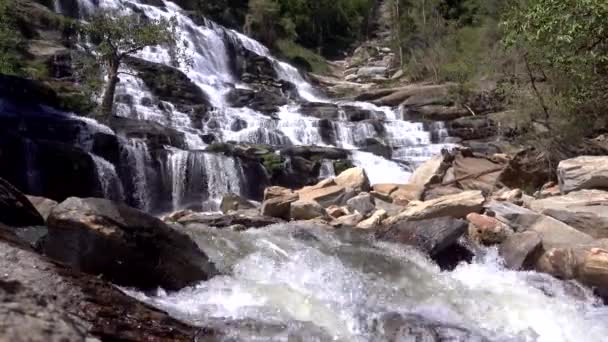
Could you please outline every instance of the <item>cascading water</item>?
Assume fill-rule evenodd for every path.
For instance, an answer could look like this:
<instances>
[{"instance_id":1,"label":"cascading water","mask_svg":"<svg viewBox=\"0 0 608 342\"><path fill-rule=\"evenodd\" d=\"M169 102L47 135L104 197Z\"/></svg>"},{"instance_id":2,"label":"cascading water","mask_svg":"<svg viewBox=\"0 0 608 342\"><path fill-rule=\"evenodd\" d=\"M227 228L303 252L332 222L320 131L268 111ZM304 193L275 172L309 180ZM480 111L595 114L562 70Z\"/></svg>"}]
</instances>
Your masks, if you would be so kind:
<instances>
[{"instance_id":1,"label":"cascading water","mask_svg":"<svg viewBox=\"0 0 608 342\"><path fill-rule=\"evenodd\" d=\"M319 119L301 115L298 104L283 106L277 114L278 121L250 108L232 108L224 97L233 87L248 87L240 83L230 65L229 44L235 44L270 60L279 78L294 84L300 97L307 101L329 103L333 102L319 95L293 66L275 59L267 48L256 41L235 31L226 29L210 21L197 25L172 2L164 2L163 8L136 2L126 2L114 0L100 1L100 6L116 8L128 12L135 8L153 18L176 18L180 35L186 42L185 47L193 62L192 67L183 70L193 82L206 92L214 108L199 133L213 133L219 140L274 145L328 145L323 139ZM339 105L348 105L379 113L374 120L386 131L385 143L395 151L395 159L407 162L416 162L431 157L432 153L446 146L442 144L434 145L430 130L425 132L423 124L402 121L399 114L389 108L380 108L370 103L348 102ZM191 136L196 136L197 129L193 129L193 122L189 116L174 109L168 113L154 106L142 106L143 99L153 97L140 80L131 76L125 76L116 93L126 95L132 99L130 105L118 104L118 115L139 119L152 120L186 132ZM354 123L343 120L335 120L331 124L336 136L335 146L349 149L358 149L366 138L377 136L377 131L371 123L361 122ZM168 49L160 47L144 49L137 57L150 61L171 65L171 55ZM366 159L358 159L357 164L364 167L369 173L376 163L365 164ZM393 168L400 168L400 164L387 161ZM194 145L201 149L205 145L197 140ZM392 181L407 182L407 178L392 179ZM405 171L400 174L405 176L409 173Z\"/></svg>"},{"instance_id":2,"label":"cascading water","mask_svg":"<svg viewBox=\"0 0 608 342\"><path fill-rule=\"evenodd\" d=\"M415 339L416 329L410 324L401 341L477 341L600 342L608 336L608 311L588 291L572 283L564 283L548 276L534 273L507 271L501 266L495 250L490 250L474 264L462 264L451 272L441 272L437 266L416 250L389 243L377 242L360 232L332 232L302 222L243 232L215 229L193 230L189 233L226 275L171 294L160 292L151 298L133 291L129 293L192 324L206 326L218 319L249 320L275 329L239 329L236 323L227 340L236 341L264 340L287 341L292 339L318 341L389 341L388 332L378 327L386 315L409 315L443 328L427 335L427 339ZM301 322L311 322L313 327L303 326ZM437 334L443 330L442 340Z\"/></svg>"},{"instance_id":3,"label":"cascading water","mask_svg":"<svg viewBox=\"0 0 608 342\"><path fill-rule=\"evenodd\" d=\"M90 154L95 164L104 199L106 198L121 202L124 202L124 192L121 181L118 176L114 165L106 160L94 154Z\"/></svg>"}]
</instances>

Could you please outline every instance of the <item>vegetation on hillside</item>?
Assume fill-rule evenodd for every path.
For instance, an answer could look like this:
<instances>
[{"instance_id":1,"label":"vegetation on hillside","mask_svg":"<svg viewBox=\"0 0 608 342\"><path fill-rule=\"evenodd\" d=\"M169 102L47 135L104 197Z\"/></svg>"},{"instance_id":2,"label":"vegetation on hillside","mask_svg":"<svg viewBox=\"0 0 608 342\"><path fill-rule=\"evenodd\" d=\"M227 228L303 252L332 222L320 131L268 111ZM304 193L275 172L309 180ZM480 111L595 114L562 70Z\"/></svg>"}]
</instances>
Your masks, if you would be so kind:
<instances>
[{"instance_id":1,"label":"vegetation on hillside","mask_svg":"<svg viewBox=\"0 0 608 342\"><path fill-rule=\"evenodd\" d=\"M17 51L21 43L21 36L17 28L14 16L10 11L14 11L14 5L12 0L0 0L0 74L18 74L21 66L19 55Z\"/></svg>"},{"instance_id":2,"label":"vegetation on hillside","mask_svg":"<svg viewBox=\"0 0 608 342\"><path fill-rule=\"evenodd\" d=\"M393 44L401 66L412 81L457 82L465 87L483 80L491 79L499 82L501 92L507 100L510 107L516 107L523 116L546 127L552 136L582 136L607 129L608 89L606 78L608 71L608 2L601 0L517 0L391 0L391 27Z\"/></svg>"}]
</instances>

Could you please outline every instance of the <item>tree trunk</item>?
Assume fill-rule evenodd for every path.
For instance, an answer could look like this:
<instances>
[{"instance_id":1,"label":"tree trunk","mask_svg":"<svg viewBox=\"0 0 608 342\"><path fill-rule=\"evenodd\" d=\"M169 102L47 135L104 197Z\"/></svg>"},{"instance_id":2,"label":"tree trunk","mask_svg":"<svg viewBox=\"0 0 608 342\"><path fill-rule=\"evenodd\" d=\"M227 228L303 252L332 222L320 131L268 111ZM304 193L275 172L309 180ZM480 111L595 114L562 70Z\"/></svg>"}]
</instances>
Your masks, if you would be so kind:
<instances>
[{"instance_id":1,"label":"tree trunk","mask_svg":"<svg viewBox=\"0 0 608 342\"><path fill-rule=\"evenodd\" d=\"M121 62L117 59L108 62L108 81L106 85L102 101L101 108L101 113L104 119L109 119L113 114L113 109L114 97L117 83L119 82L118 74L118 70Z\"/></svg>"}]
</instances>

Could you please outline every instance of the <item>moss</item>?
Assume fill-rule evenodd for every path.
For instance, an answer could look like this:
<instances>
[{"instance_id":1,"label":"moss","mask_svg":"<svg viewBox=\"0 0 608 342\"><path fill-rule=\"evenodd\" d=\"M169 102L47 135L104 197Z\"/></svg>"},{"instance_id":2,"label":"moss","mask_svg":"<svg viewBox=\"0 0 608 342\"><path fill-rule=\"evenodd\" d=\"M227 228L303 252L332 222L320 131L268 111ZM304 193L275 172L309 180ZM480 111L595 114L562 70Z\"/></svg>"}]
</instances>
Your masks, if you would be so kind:
<instances>
[{"instance_id":1,"label":"moss","mask_svg":"<svg viewBox=\"0 0 608 342\"><path fill-rule=\"evenodd\" d=\"M268 153L261 156L263 166L264 166L269 173L274 174L279 173L277 172L282 172L284 168L284 162L283 158L279 155L274 153Z\"/></svg>"},{"instance_id":2,"label":"moss","mask_svg":"<svg viewBox=\"0 0 608 342\"><path fill-rule=\"evenodd\" d=\"M279 54L283 57L289 60L293 64L304 70L319 74L327 74L329 71L329 66L325 58L289 40L279 40L276 45Z\"/></svg>"},{"instance_id":3,"label":"moss","mask_svg":"<svg viewBox=\"0 0 608 342\"><path fill-rule=\"evenodd\" d=\"M213 143L207 147L206 150L207 151L215 153L221 153L228 154L231 152L231 148L229 144L225 143Z\"/></svg>"},{"instance_id":4,"label":"moss","mask_svg":"<svg viewBox=\"0 0 608 342\"><path fill-rule=\"evenodd\" d=\"M334 161L333 165L334 165L335 174L338 175L344 171L353 167L355 167L354 166L351 160L346 159L342 159L340 160Z\"/></svg>"}]
</instances>

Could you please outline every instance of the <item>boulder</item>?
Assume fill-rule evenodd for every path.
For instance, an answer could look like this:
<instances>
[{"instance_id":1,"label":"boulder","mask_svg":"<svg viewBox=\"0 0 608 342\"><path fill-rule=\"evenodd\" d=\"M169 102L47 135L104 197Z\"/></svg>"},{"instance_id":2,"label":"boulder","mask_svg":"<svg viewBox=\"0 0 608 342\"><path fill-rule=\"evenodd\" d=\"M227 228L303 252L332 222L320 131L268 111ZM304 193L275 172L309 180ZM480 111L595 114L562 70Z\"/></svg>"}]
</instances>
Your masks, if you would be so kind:
<instances>
[{"instance_id":1,"label":"boulder","mask_svg":"<svg viewBox=\"0 0 608 342\"><path fill-rule=\"evenodd\" d=\"M362 229L374 229L379 227L384 219L385 219L387 215L386 211L379 209L374 212L369 218L362 221L357 224L356 227Z\"/></svg>"},{"instance_id":2,"label":"boulder","mask_svg":"<svg viewBox=\"0 0 608 342\"><path fill-rule=\"evenodd\" d=\"M314 201L299 200L291 203L291 219L296 220L309 220L317 218L322 218L326 216L325 209L321 205Z\"/></svg>"},{"instance_id":3,"label":"boulder","mask_svg":"<svg viewBox=\"0 0 608 342\"><path fill-rule=\"evenodd\" d=\"M349 210L345 207L341 207L334 205L326 209L327 214L332 218L338 218L350 214Z\"/></svg>"},{"instance_id":4,"label":"boulder","mask_svg":"<svg viewBox=\"0 0 608 342\"><path fill-rule=\"evenodd\" d=\"M228 214L215 214L193 213L180 217L176 222L184 226L197 225L219 228L226 228L238 226L243 226L246 228L260 228L275 224L285 222L278 218L258 215L255 211L241 211Z\"/></svg>"},{"instance_id":5,"label":"boulder","mask_svg":"<svg viewBox=\"0 0 608 342\"><path fill-rule=\"evenodd\" d=\"M403 185L399 185L395 191L390 194L390 198L394 204L404 206L408 204L412 201L418 200L421 193L420 188L414 185L410 184Z\"/></svg>"},{"instance_id":6,"label":"boulder","mask_svg":"<svg viewBox=\"0 0 608 342\"><path fill-rule=\"evenodd\" d=\"M499 252L504 261L507 268L514 270L529 269L533 267L536 262L536 258L540 256L539 254L542 250L542 243L541 236L536 231L524 231L526 232L516 233L509 236L499 245Z\"/></svg>"},{"instance_id":7,"label":"boulder","mask_svg":"<svg viewBox=\"0 0 608 342\"><path fill-rule=\"evenodd\" d=\"M386 76L388 71L387 67L383 66L379 66L377 67L365 67L359 68L357 72L357 76L370 78L376 76Z\"/></svg>"},{"instance_id":8,"label":"boulder","mask_svg":"<svg viewBox=\"0 0 608 342\"><path fill-rule=\"evenodd\" d=\"M358 212L365 217L371 213L375 210L375 205L373 197L368 193L362 193L348 200L346 204L349 210L354 212L354 211Z\"/></svg>"},{"instance_id":9,"label":"boulder","mask_svg":"<svg viewBox=\"0 0 608 342\"><path fill-rule=\"evenodd\" d=\"M416 199L421 199L424 191L429 184L433 183L440 182L446 169L444 163L445 159L443 155L438 155L425 162L414 171L408 182L416 192L411 195Z\"/></svg>"},{"instance_id":10,"label":"boulder","mask_svg":"<svg viewBox=\"0 0 608 342\"><path fill-rule=\"evenodd\" d=\"M557 170L560 189L563 194L578 190L587 189L608 189L608 156L581 156L576 158L564 160L559 163Z\"/></svg>"},{"instance_id":11,"label":"boulder","mask_svg":"<svg viewBox=\"0 0 608 342\"><path fill-rule=\"evenodd\" d=\"M538 260L536 264L536 270L550 274L558 278L567 280L574 279L585 285L592 287L604 298L608 296L608 239L601 239L588 244L576 246L551 248L546 250Z\"/></svg>"},{"instance_id":12,"label":"boulder","mask_svg":"<svg viewBox=\"0 0 608 342\"><path fill-rule=\"evenodd\" d=\"M337 185L347 188L350 188L357 192L366 192L370 190L370 183L364 169L359 167L355 167L346 170L339 174L334 180Z\"/></svg>"},{"instance_id":13,"label":"boulder","mask_svg":"<svg viewBox=\"0 0 608 342\"><path fill-rule=\"evenodd\" d=\"M456 218L465 218L469 213L476 212L480 212L483 208L483 204L485 199L480 191L468 191L458 194L445 196L432 200L423 202L419 202L409 206L399 214L385 220L384 224L393 224L403 220L420 220L446 216Z\"/></svg>"},{"instance_id":14,"label":"boulder","mask_svg":"<svg viewBox=\"0 0 608 342\"><path fill-rule=\"evenodd\" d=\"M593 237L551 217L520 207L508 202L500 202L492 201L486 205L486 208L495 214L497 219L511 227L515 232L530 231L534 231L540 234L544 248L549 248L575 245L589 243L593 241Z\"/></svg>"},{"instance_id":15,"label":"boulder","mask_svg":"<svg viewBox=\"0 0 608 342\"><path fill-rule=\"evenodd\" d=\"M422 200L426 201L435 199L449 195L453 195L458 194L465 191L455 186L432 186L426 189L423 196Z\"/></svg>"},{"instance_id":16,"label":"boulder","mask_svg":"<svg viewBox=\"0 0 608 342\"><path fill-rule=\"evenodd\" d=\"M233 193L223 195L220 207L221 211L225 214L234 211L252 209L256 208L255 204L242 197L238 195Z\"/></svg>"},{"instance_id":17,"label":"boulder","mask_svg":"<svg viewBox=\"0 0 608 342\"><path fill-rule=\"evenodd\" d=\"M19 227L40 225L44 225L44 219L24 194L23 194L8 182L1 178L0 179L0 222L10 226Z\"/></svg>"},{"instance_id":18,"label":"boulder","mask_svg":"<svg viewBox=\"0 0 608 342\"><path fill-rule=\"evenodd\" d=\"M457 219L450 217L437 217L435 218L427 219L416 221L403 221L393 224L388 230L378 233L377 237L382 240L410 245L414 246L433 256L438 254L448 247L456 243L458 239L466 233L468 223L464 220Z\"/></svg>"},{"instance_id":19,"label":"boulder","mask_svg":"<svg viewBox=\"0 0 608 342\"><path fill-rule=\"evenodd\" d=\"M496 186L498 179L501 174L504 164L500 164L485 158L468 157L459 152L456 156L453 162L453 175L456 179L460 179L457 183L463 190L480 190L486 192L492 191Z\"/></svg>"},{"instance_id":20,"label":"boulder","mask_svg":"<svg viewBox=\"0 0 608 342\"><path fill-rule=\"evenodd\" d=\"M380 199L376 199L375 201L376 209L380 209L384 210L387 214L387 216L393 216L397 215L405 209L405 206L402 206L389 202Z\"/></svg>"},{"instance_id":21,"label":"boulder","mask_svg":"<svg viewBox=\"0 0 608 342\"><path fill-rule=\"evenodd\" d=\"M512 189L504 188L492 194L492 200L507 202L510 202L517 205L521 206L524 202L523 196L523 192L519 189Z\"/></svg>"},{"instance_id":22,"label":"boulder","mask_svg":"<svg viewBox=\"0 0 608 342\"><path fill-rule=\"evenodd\" d=\"M281 218L288 220L290 217L291 203L292 203L298 200L298 196L287 196L283 197L278 197L270 198L262 202L261 213L263 216Z\"/></svg>"},{"instance_id":23,"label":"boulder","mask_svg":"<svg viewBox=\"0 0 608 342\"><path fill-rule=\"evenodd\" d=\"M315 189L303 189L298 191L299 196L300 200L310 201L314 201L318 202L321 206L326 207L333 205L341 205L346 203L346 201L354 196L354 192L351 190L338 185L331 185L331 186Z\"/></svg>"},{"instance_id":24,"label":"boulder","mask_svg":"<svg viewBox=\"0 0 608 342\"><path fill-rule=\"evenodd\" d=\"M478 214L479 213L469 213L466 218L470 223L469 230L469 238L472 240L485 245L493 245L502 243L506 238L514 232L505 224L497 220L496 218Z\"/></svg>"},{"instance_id":25,"label":"boulder","mask_svg":"<svg viewBox=\"0 0 608 342\"><path fill-rule=\"evenodd\" d=\"M119 288L95 275L82 273L52 262L27 248L0 240L0 268L2 272L0 283L0 320L2 326L1 341L21 341L36 342L81 341L186 341L213 339L216 332L205 327L194 328L171 317L166 313L151 307L126 294Z\"/></svg>"},{"instance_id":26,"label":"boulder","mask_svg":"<svg viewBox=\"0 0 608 342\"><path fill-rule=\"evenodd\" d=\"M553 182L549 182L545 184L544 184L541 189L534 194L534 196L538 199L542 199L554 196L558 196L561 195L561 191L558 184L557 184Z\"/></svg>"},{"instance_id":27,"label":"boulder","mask_svg":"<svg viewBox=\"0 0 608 342\"><path fill-rule=\"evenodd\" d=\"M35 196L31 196L27 195L28 200L29 200L43 218L45 221L55 206L56 207L58 204L58 202L47 198Z\"/></svg>"},{"instance_id":28,"label":"boulder","mask_svg":"<svg viewBox=\"0 0 608 342\"><path fill-rule=\"evenodd\" d=\"M142 289L154 289L160 286L170 290L176 290L213 276L217 272L207 257L188 236L173 229L159 219L132 208L103 199L89 198L83 199L72 197L63 202L53 209L47 220L48 234L44 244L45 254L76 269L91 274L102 275L117 285L136 287Z\"/></svg>"},{"instance_id":29,"label":"boulder","mask_svg":"<svg viewBox=\"0 0 608 342\"><path fill-rule=\"evenodd\" d=\"M287 198L294 197L298 198L297 194L295 194L293 190L286 188L278 186L273 186L266 188L264 191L264 195L263 199L266 200L279 197L283 197Z\"/></svg>"},{"instance_id":30,"label":"boulder","mask_svg":"<svg viewBox=\"0 0 608 342\"><path fill-rule=\"evenodd\" d=\"M332 221L331 224L332 226L343 227L354 227L365 218L362 215L358 213L353 213L355 214L351 214L340 217Z\"/></svg>"},{"instance_id":31,"label":"boulder","mask_svg":"<svg viewBox=\"0 0 608 342\"><path fill-rule=\"evenodd\" d=\"M597 190L580 190L561 196L550 197L543 199L532 201L530 204L530 209L542 214L552 217L596 238L608 238L608 192Z\"/></svg>"},{"instance_id":32,"label":"boulder","mask_svg":"<svg viewBox=\"0 0 608 342\"><path fill-rule=\"evenodd\" d=\"M401 184L374 184L372 188L375 193L383 196L388 197L390 196L392 192L396 191Z\"/></svg>"}]
</instances>

